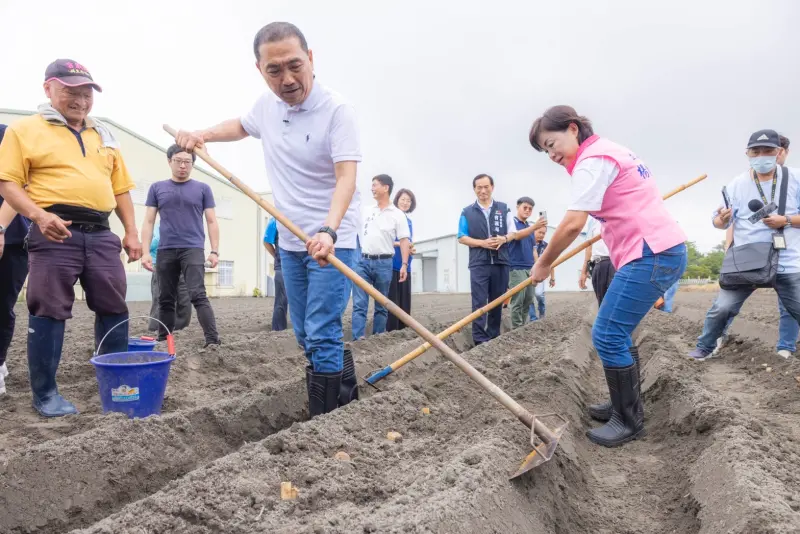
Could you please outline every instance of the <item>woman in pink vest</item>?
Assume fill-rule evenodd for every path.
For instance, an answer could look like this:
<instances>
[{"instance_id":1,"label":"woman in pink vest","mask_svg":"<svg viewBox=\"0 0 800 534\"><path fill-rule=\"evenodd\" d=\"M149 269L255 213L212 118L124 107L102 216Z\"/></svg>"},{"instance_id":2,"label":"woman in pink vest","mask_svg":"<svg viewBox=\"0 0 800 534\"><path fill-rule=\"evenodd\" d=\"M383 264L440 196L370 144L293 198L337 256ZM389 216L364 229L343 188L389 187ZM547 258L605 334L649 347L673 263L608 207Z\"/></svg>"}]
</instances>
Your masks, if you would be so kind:
<instances>
[{"instance_id":1,"label":"woman in pink vest","mask_svg":"<svg viewBox=\"0 0 800 534\"><path fill-rule=\"evenodd\" d=\"M547 110L532 126L529 139L535 150L547 153L552 161L565 167L570 176L571 200L566 214L553 235L547 248L534 266L531 277L538 284L548 277L553 262L579 236L589 215L603 223L601 234L617 272L601 304L592 331L593 343L603 364L611 401L589 407L590 417L607 423L586 433L588 438L595 443L612 448L645 435L637 353L631 339L631 333L657 301L682 275L687 265L686 236L664 205L661 194L649 169L631 150L594 134L590 121L568 106L557 106Z\"/></svg>"}]
</instances>

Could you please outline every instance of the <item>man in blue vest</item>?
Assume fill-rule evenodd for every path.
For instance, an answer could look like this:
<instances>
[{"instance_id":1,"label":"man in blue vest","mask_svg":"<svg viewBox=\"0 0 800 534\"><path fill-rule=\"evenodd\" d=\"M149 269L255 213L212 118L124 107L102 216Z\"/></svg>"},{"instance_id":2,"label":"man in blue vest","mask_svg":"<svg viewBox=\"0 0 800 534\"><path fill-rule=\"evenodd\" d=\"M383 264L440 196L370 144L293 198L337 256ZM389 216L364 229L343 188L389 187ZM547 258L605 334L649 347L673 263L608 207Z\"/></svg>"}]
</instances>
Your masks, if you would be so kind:
<instances>
[{"instance_id":1,"label":"man in blue vest","mask_svg":"<svg viewBox=\"0 0 800 534\"><path fill-rule=\"evenodd\" d=\"M480 174L473 179L473 188L477 198L476 202L464 208L459 221L458 242L469 247L469 262L472 302L472 311L476 310L502 295L508 288L510 262L508 250L508 243L513 240L516 234L513 216L507 205L492 198L494 186L493 178L486 174ZM497 306L487 314L489 319L484 315L472 323L473 339L476 346L499 336L502 316L502 307Z\"/></svg>"},{"instance_id":2,"label":"man in blue vest","mask_svg":"<svg viewBox=\"0 0 800 534\"><path fill-rule=\"evenodd\" d=\"M534 225L527 222L531 215L535 204L531 197L523 196L517 200L517 213L514 219L515 240L508 245L508 249L510 264L510 271L508 288L511 289L529 278L534 261L535 238L533 234L539 229L546 227L546 221L542 216ZM529 310L534 298L534 288L532 285L512 296L510 303L512 330L523 326L528 319Z\"/></svg>"}]
</instances>

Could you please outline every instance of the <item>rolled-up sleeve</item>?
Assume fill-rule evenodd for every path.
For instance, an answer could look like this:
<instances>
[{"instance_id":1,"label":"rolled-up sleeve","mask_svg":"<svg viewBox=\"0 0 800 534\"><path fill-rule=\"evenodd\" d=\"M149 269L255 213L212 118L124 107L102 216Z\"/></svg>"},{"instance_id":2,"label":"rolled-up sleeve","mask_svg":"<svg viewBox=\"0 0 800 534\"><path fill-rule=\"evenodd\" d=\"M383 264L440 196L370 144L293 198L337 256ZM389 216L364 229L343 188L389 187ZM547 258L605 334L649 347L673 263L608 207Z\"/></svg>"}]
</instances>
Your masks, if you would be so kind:
<instances>
[{"instance_id":1,"label":"rolled-up sleeve","mask_svg":"<svg viewBox=\"0 0 800 534\"><path fill-rule=\"evenodd\" d=\"M333 162L337 163L345 161L353 161L360 162L362 158L360 143L360 137L355 110L351 105L343 104L336 109L333 116L329 132L330 154Z\"/></svg>"}]
</instances>

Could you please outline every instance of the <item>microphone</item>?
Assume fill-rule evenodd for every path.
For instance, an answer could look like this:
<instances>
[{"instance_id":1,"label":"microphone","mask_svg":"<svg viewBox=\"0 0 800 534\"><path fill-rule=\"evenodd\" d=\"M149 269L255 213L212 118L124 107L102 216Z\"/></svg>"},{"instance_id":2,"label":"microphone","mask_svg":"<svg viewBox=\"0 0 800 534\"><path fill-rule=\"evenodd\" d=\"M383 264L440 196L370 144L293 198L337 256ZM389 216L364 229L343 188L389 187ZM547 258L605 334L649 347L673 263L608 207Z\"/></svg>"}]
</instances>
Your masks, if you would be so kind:
<instances>
[{"instance_id":1,"label":"microphone","mask_svg":"<svg viewBox=\"0 0 800 534\"><path fill-rule=\"evenodd\" d=\"M773 202L771 202L765 206L759 199L754 199L748 202L748 209L755 212L747 219L752 223L755 223L765 218L778 209L777 205ZM753 208L759 208L754 211Z\"/></svg>"}]
</instances>

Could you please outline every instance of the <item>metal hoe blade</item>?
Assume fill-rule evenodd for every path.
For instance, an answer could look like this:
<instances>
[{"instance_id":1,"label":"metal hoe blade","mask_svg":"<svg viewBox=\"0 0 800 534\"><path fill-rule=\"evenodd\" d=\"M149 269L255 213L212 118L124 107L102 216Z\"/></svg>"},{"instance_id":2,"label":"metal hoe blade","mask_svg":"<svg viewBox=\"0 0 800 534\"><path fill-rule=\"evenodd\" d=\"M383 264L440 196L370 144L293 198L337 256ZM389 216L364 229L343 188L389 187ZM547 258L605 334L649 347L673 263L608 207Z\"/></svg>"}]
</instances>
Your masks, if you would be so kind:
<instances>
[{"instance_id":1,"label":"metal hoe blade","mask_svg":"<svg viewBox=\"0 0 800 534\"><path fill-rule=\"evenodd\" d=\"M545 414L537 417L541 418L548 417L556 417L562 421L561 425L552 430L553 438L548 444L537 438L534 432L535 423L537 416L534 416L534 424L531 425L531 444L535 450L528 454L514 474L509 477L512 480L548 461L551 459L568 424L566 420L561 416L557 414Z\"/></svg>"}]
</instances>

